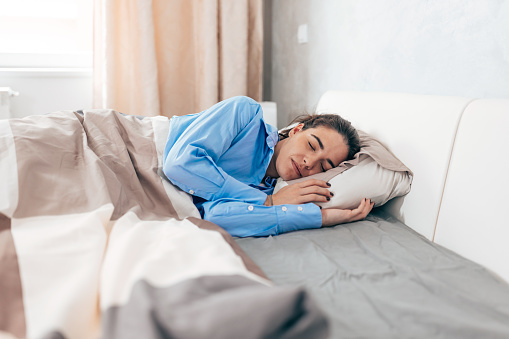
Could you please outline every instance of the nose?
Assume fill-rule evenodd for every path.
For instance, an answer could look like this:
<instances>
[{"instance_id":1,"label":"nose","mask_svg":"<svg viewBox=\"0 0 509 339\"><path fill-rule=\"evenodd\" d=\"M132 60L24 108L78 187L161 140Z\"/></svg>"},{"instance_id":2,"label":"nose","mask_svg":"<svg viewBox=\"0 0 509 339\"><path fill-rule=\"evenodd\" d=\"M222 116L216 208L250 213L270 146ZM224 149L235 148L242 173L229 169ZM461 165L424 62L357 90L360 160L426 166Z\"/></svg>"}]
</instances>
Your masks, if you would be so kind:
<instances>
[{"instance_id":1,"label":"nose","mask_svg":"<svg viewBox=\"0 0 509 339\"><path fill-rule=\"evenodd\" d=\"M310 169L310 161L308 157L304 157L303 161L304 163L304 168L308 170Z\"/></svg>"},{"instance_id":2,"label":"nose","mask_svg":"<svg viewBox=\"0 0 509 339\"><path fill-rule=\"evenodd\" d=\"M316 164L318 163L317 159L316 159L311 156L307 156L309 157L304 157L303 161L304 163L304 167L307 171L311 171L311 172L316 169Z\"/></svg>"}]
</instances>

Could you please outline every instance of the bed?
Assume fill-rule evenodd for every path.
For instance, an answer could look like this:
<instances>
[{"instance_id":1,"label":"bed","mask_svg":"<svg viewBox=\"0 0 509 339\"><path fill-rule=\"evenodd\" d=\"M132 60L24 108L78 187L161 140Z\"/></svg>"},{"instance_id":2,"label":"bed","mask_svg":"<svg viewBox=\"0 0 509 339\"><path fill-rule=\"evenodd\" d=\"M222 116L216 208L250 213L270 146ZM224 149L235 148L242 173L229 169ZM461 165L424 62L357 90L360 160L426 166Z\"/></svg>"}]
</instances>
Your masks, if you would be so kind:
<instances>
[{"instance_id":1,"label":"bed","mask_svg":"<svg viewBox=\"0 0 509 339\"><path fill-rule=\"evenodd\" d=\"M216 225L201 219L190 196L171 185L161 173L163 147L168 131L168 119L160 117L142 119L110 110L59 111L47 115L0 121L0 338L283 338L509 338L509 292L506 243L509 233L503 210L503 189L509 186L503 174L509 169L509 162L502 145L508 145L508 101L403 94L329 91L322 97L316 110L341 114L364 131L379 139L415 173L410 192L377 208L363 221L315 230L301 231L263 238L233 238ZM481 175L487 166L471 166L479 158L490 165L490 175ZM489 208L501 213L487 213L486 197L490 195ZM472 132L484 135L472 145ZM471 194L465 195L466 184Z\"/></svg>"},{"instance_id":2,"label":"bed","mask_svg":"<svg viewBox=\"0 0 509 339\"><path fill-rule=\"evenodd\" d=\"M310 231L294 232L273 237L236 239L244 250L276 284L287 286L305 286L328 317L331 338L509 338L509 224L507 220L505 192L509 189L509 154L506 149L509 144L509 100L482 99L397 93L328 91L321 98L316 109L320 113L337 113L348 119L358 128L375 137L392 151L414 174L411 191L377 208L363 221Z\"/></svg>"},{"instance_id":3,"label":"bed","mask_svg":"<svg viewBox=\"0 0 509 339\"><path fill-rule=\"evenodd\" d=\"M331 328L330 338L507 338L509 334L509 286L484 268L439 245L434 244L391 216L375 211L364 221L313 231L303 231L266 238L247 238L236 240L249 256L255 260L274 283L284 286L303 286L310 292L329 319Z\"/></svg>"}]
</instances>

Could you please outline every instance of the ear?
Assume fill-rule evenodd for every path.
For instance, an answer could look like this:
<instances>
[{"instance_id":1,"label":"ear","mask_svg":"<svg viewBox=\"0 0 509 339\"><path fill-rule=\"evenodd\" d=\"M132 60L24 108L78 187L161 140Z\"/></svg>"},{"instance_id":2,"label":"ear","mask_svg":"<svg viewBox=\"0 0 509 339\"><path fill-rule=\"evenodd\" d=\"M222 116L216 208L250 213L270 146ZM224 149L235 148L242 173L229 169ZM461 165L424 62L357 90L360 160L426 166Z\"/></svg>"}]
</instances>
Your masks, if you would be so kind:
<instances>
[{"instance_id":1,"label":"ear","mask_svg":"<svg viewBox=\"0 0 509 339\"><path fill-rule=\"evenodd\" d=\"M291 136L292 136L296 133L302 130L302 129L304 125L305 124L301 123L295 126L295 127L291 129L288 135Z\"/></svg>"}]
</instances>

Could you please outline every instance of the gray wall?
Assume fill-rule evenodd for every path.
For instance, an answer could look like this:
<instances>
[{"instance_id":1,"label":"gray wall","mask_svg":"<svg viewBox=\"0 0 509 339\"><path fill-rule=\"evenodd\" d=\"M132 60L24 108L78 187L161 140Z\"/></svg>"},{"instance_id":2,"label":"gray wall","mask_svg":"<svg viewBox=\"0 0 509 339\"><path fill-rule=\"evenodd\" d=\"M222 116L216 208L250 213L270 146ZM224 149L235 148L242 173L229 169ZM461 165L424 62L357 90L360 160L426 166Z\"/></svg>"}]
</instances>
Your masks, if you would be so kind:
<instances>
[{"instance_id":1,"label":"gray wall","mask_svg":"<svg viewBox=\"0 0 509 339\"><path fill-rule=\"evenodd\" d=\"M313 110L321 94L329 89L375 91L389 91L456 96L509 98L509 1L502 0L274 0L265 0L266 28L265 84L264 99L274 101L278 104L278 127L283 127L300 113ZM297 26L308 23L309 43L297 44Z\"/></svg>"}]
</instances>

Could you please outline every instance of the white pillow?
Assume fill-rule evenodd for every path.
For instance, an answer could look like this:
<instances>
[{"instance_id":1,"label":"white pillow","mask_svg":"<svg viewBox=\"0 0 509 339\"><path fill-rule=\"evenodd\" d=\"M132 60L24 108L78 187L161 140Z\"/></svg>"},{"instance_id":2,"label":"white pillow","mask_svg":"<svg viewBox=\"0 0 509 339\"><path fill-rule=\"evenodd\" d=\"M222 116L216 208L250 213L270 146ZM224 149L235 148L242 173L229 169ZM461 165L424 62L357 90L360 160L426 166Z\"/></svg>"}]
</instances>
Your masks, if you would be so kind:
<instances>
[{"instance_id":1,"label":"white pillow","mask_svg":"<svg viewBox=\"0 0 509 339\"><path fill-rule=\"evenodd\" d=\"M375 202L375 207L383 205L389 200L395 197L407 194L410 190L412 179L411 175L405 171L395 171L387 169L381 166L372 158L364 154L358 164L350 168L335 176L328 181L332 185L329 189L334 195L331 200L325 203L316 203L323 208L333 208L352 209L357 208L363 198L368 198ZM274 194L289 183L279 178L274 190Z\"/></svg>"}]
</instances>

